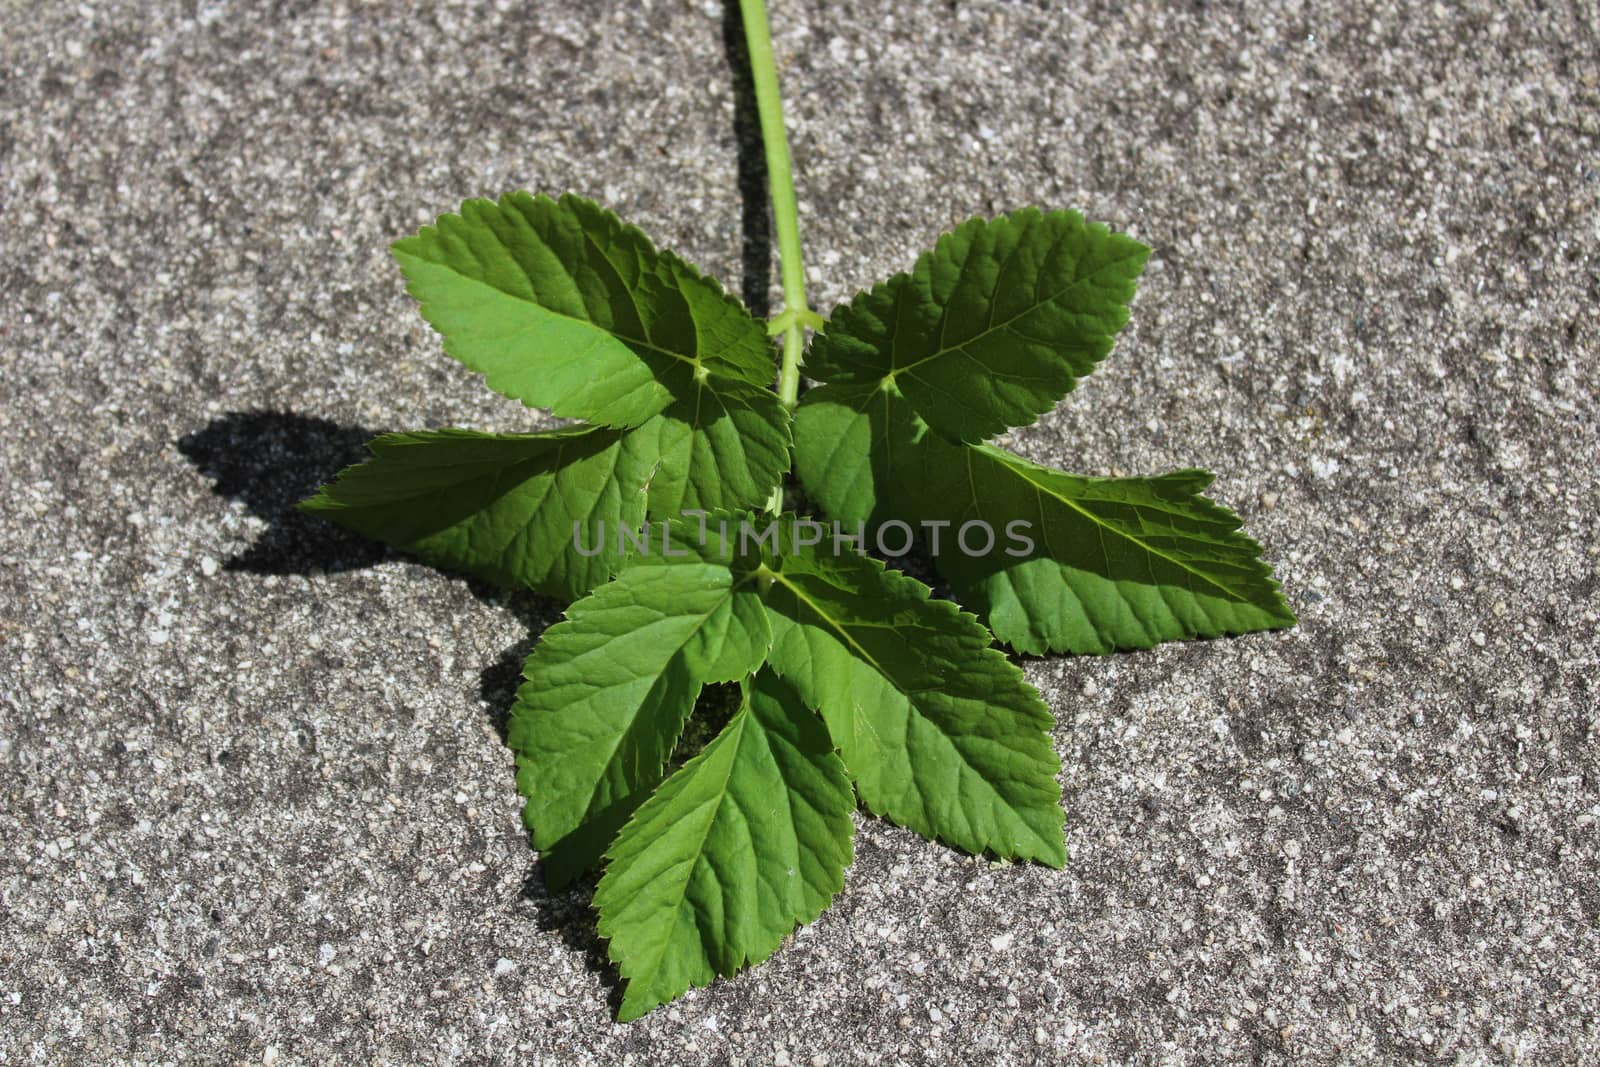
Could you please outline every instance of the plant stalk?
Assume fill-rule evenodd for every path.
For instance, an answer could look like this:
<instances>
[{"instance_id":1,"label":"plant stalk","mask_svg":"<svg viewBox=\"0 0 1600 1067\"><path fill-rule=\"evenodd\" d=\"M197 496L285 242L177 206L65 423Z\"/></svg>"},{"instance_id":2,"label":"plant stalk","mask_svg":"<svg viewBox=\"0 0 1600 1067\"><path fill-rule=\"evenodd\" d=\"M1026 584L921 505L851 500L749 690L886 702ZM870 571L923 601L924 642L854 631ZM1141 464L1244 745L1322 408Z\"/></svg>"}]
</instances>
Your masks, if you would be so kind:
<instances>
[{"instance_id":1,"label":"plant stalk","mask_svg":"<svg viewBox=\"0 0 1600 1067\"><path fill-rule=\"evenodd\" d=\"M796 407L805 328L821 322L808 306L805 292L804 271L799 232L798 211L780 91L764 0L739 0L748 51L767 168L780 263L785 308L772 320L771 327L782 335L782 360L777 392L786 412ZM769 500L767 510L775 514L783 508L783 485L778 486Z\"/></svg>"}]
</instances>

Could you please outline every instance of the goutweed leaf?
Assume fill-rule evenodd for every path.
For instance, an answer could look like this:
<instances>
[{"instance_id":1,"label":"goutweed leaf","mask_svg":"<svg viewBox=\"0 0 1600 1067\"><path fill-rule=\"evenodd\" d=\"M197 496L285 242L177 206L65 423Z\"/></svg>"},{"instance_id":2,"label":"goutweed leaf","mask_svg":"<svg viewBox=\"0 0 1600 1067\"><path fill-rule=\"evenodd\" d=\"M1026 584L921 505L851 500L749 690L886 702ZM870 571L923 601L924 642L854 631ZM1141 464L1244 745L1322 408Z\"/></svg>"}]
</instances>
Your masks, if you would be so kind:
<instances>
[{"instance_id":1,"label":"goutweed leaf","mask_svg":"<svg viewBox=\"0 0 1600 1067\"><path fill-rule=\"evenodd\" d=\"M897 275L836 310L806 356L807 375L827 383L897 388L927 425L955 441L976 441L1031 422L1050 409L1111 350L1114 335L1124 324L1149 248L1072 212L1028 209L990 219L972 218L944 236L905 274Z\"/></svg>"},{"instance_id":2,"label":"goutweed leaf","mask_svg":"<svg viewBox=\"0 0 1600 1067\"><path fill-rule=\"evenodd\" d=\"M1120 648L1148 648L1165 641L1281 628L1295 622L1255 544L1232 513L1200 494L1212 476L1193 470L1146 478L1092 478L1051 470L989 445L954 445L928 430L891 390L827 386L809 393L796 421L796 465L801 482L829 514L846 522L902 522L918 530L927 549L935 532L941 534L934 561L963 604L980 614L999 639L1024 652L1104 653ZM964 552L958 533L964 524L977 522L995 535L986 552ZM988 535L973 535L970 545L986 546Z\"/></svg>"},{"instance_id":3,"label":"goutweed leaf","mask_svg":"<svg viewBox=\"0 0 1600 1067\"><path fill-rule=\"evenodd\" d=\"M393 247L414 295L450 353L503 394L584 424L531 434L445 430L389 435L303 507L447 568L576 600L529 655L507 728L525 813L548 883L557 887L606 861L593 903L626 988L619 1017L626 1020L771 954L794 927L815 918L838 891L851 858L854 805L968 851L1063 866L1064 822L1049 710L992 638L1025 652L1093 652L1289 625L1294 619L1235 516L1201 495L1211 477L1196 470L1149 478L1092 478L1050 470L984 442L1047 411L1105 356L1123 325L1148 249L1074 213L1029 211L961 224L912 268L841 306L815 339L806 369L819 382L791 417L772 391L773 351L765 327L700 273L587 200L510 194L496 202L475 200ZM982 619L850 546L857 523L884 550L877 534L899 524L898 545L918 531L953 592ZM707 686L738 684L738 709L698 754L685 728ZM753 514L789 471L791 444L801 485L833 522Z\"/></svg>"},{"instance_id":4,"label":"goutweed leaf","mask_svg":"<svg viewBox=\"0 0 1600 1067\"><path fill-rule=\"evenodd\" d=\"M740 680L761 666L772 637L753 572L729 553L681 539L669 551L691 553L688 557L654 555L637 557L615 578L569 608L565 619L549 629L529 657L509 722L508 741L517 755L519 785L528 799L524 814L538 848L546 851L546 880L559 885L594 864L633 809L657 786L703 685Z\"/></svg>"},{"instance_id":5,"label":"goutweed leaf","mask_svg":"<svg viewBox=\"0 0 1600 1067\"><path fill-rule=\"evenodd\" d=\"M789 431L780 404L770 391L693 383L688 397L633 429L582 426L530 434L488 434L455 429L382 436L369 444L373 459L346 470L301 507L442 567L467 573L499 585L526 588L569 599L581 596L616 572L630 543L620 532L675 517L686 511L749 507L762 503L789 467Z\"/></svg>"},{"instance_id":6,"label":"goutweed leaf","mask_svg":"<svg viewBox=\"0 0 1600 1067\"><path fill-rule=\"evenodd\" d=\"M765 669L745 684L743 704L719 735L671 777L636 811L607 853L608 865L595 897L601 935L609 939L609 952L627 983L619 1018L626 1022L694 987L768 957L795 927L817 917L843 885L843 871L851 862L854 800L845 770L819 720L786 682Z\"/></svg>"},{"instance_id":7,"label":"goutweed leaf","mask_svg":"<svg viewBox=\"0 0 1600 1067\"><path fill-rule=\"evenodd\" d=\"M717 285L671 253L658 251L642 233L587 200L569 194L556 200L514 191L497 201L471 200L414 236L397 241L392 249L426 318L443 336L447 353L484 376L491 389L558 415L615 427L635 426L686 396L695 380L711 375L758 388L771 386L774 376L770 344L764 325Z\"/></svg>"},{"instance_id":8,"label":"goutweed leaf","mask_svg":"<svg viewBox=\"0 0 1600 1067\"><path fill-rule=\"evenodd\" d=\"M1061 866L1065 860L1057 758L1050 740L1051 715L1020 671L991 646L990 634L952 602L931 598L928 586L828 542L784 555L765 596L774 639L769 661L823 717L867 808L918 832L971 851Z\"/></svg>"}]
</instances>

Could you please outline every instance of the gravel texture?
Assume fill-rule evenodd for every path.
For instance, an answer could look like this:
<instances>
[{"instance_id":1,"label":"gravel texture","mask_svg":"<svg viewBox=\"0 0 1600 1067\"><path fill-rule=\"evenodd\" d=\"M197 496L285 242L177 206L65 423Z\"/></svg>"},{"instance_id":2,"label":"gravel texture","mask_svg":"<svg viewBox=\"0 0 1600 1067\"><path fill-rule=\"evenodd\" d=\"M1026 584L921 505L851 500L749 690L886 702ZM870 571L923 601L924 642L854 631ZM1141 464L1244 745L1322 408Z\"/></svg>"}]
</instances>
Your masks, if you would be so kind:
<instances>
[{"instance_id":1,"label":"gravel texture","mask_svg":"<svg viewBox=\"0 0 1600 1067\"><path fill-rule=\"evenodd\" d=\"M1096 474L1207 466L1277 567L1302 625L1286 633L1024 665L1058 716L1071 861L1065 872L988 865L864 817L844 894L770 962L624 1027L610 1021L616 990L581 894L548 895L519 822L510 755L497 732L522 655L559 606L485 591L387 554L285 510L384 428L538 425L445 358L406 296L385 244L466 197L517 187L588 193L758 299L770 284L745 162L721 6L698 3L2 2L0 16L0 1063L1530 1063L1600 1063L1600 584L1597 580L1600 17L1593 3L1343 4L772 2L817 304L825 307L898 268L963 216L1032 203L1080 208L1158 249L1118 352L1063 407L1010 441L1028 456Z\"/></svg>"}]
</instances>

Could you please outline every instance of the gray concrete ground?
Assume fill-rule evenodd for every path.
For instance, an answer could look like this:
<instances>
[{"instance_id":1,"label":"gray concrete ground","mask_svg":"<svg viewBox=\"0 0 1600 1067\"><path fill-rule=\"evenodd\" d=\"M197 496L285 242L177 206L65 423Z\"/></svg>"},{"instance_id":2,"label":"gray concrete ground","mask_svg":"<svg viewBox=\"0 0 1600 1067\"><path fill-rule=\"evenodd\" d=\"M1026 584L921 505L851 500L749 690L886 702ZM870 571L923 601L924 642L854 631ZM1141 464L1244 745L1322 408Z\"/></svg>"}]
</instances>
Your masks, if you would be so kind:
<instances>
[{"instance_id":1,"label":"gray concrete ground","mask_svg":"<svg viewBox=\"0 0 1600 1067\"><path fill-rule=\"evenodd\" d=\"M1600 1063L1600 698L1597 694L1597 254L1600 250L1600 16L1593 4L1047 4L773 1L815 292L822 307L899 268L962 216L1031 203L1077 207L1158 249L1119 352L1058 411L1010 442L1028 455L1094 474L1205 466L1263 544L1304 622L1289 633L1025 665L1059 717L1071 861L1066 871L993 867L862 818L856 863L837 905L768 964L625 1027L610 1022L614 988L581 896L546 894L519 823L509 754L496 734L520 657L555 605L487 593L286 514L287 505L350 457L374 428L536 425L447 360L405 296L385 244L463 198L518 187L592 194L739 289L767 284L744 246L733 86L716 3L97 2L0 6L0 953L0 1063L61 1063Z\"/></svg>"}]
</instances>

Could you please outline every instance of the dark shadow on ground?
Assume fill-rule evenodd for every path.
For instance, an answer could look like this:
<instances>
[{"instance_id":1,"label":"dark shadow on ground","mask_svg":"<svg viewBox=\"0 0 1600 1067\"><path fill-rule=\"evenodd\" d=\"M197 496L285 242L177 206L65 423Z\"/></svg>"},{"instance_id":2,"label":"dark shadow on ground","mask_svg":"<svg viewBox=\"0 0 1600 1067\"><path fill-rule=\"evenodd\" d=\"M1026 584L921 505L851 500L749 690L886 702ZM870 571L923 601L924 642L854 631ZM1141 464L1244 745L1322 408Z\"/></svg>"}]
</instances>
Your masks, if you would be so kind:
<instances>
[{"instance_id":1,"label":"dark shadow on ground","mask_svg":"<svg viewBox=\"0 0 1600 1067\"><path fill-rule=\"evenodd\" d=\"M525 662L545 630L561 619L564 606L559 602L533 593L501 591L472 580L468 586L477 597L511 611L522 625L523 636L505 648L495 662L480 672L479 686L480 696L491 723L502 742L508 742L509 717L522 677Z\"/></svg>"},{"instance_id":2,"label":"dark shadow on ground","mask_svg":"<svg viewBox=\"0 0 1600 1067\"><path fill-rule=\"evenodd\" d=\"M586 966L605 981L608 1006L614 1016L621 1006L624 986L608 958L604 941L597 932L592 902L599 878L592 875L560 890L552 890L546 885L541 867L536 865L526 878L515 906L517 910L530 912L539 930L558 934L567 948L584 959Z\"/></svg>"},{"instance_id":3,"label":"dark shadow on ground","mask_svg":"<svg viewBox=\"0 0 1600 1067\"><path fill-rule=\"evenodd\" d=\"M350 465L366 458L364 444L377 433L359 426L343 426L325 419L275 411L231 412L180 438L176 447L206 477L212 479L217 495L241 501L251 513L270 524L251 546L225 561L225 569L261 574L281 574L350 571L370 566L389 555L389 549L325 520L297 511L295 505Z\"/></svg>"},{"instance_id":4,"label":"dark shadow on ground","mask_svg":"<svg viewBox=\"0 0 1600 1067\"><path fill-rule=\"evenodd\" d=\"M227 569L262 574L302 574L349 571L369 566L398 553L322 517L298 511L296 505L348 466L368 459L365 443L377 434L364 428L286 412L256 411L228 414L179 439L177 447L213 485L214 493L240 502L270 525L253 544L226 562ZM506 740L506 723L525 660L541 633L562 615L560 602L527 591L506 591L467 577L468 588L479 600L510 610L523 625L526 635L510 646L480 675L480 693L498 736Z\"/></svg>"},{"instance_id":5,"label":"dark shadow on ground","mask_svg":"<svg viewBox=\"0 0 1600 1067\"><path fill-rule=\"evenodd\" d=\"M772 278L772 230L768 189L768 175L753 80L739 4L724 4L723 42L734 91L734 130L737 146L737 179L741 202L742 243L741 256L741 297L756 318L765 319L770 315L770 293Z\"/></svg>"},{"instance_id":6,"label":"dark shadow on ground","mask_svg":"<svg viewBox=\"0 0 1600 1067\"><path fill-rule=\"evenodd\" d=\"M250 512L270 524L254 543L224 564L230 570L261 574L310 574L358 570L399 554L323 518L298 511L295 506L348 466L366 459L365 443L377 434L372 430L288 412L252 411L227 414L182 437L176 446L221 497L241 501ZM490 723L503 743L508 740L508 721L526 659L545 629L561 618L563 604L531 592L502 590L468 578L468 589L477 599L512 612L521 624L523 635L480 673L479 692ZM595 927L591 904L597 879L592 874L556 891L545 886L543 856L526 882L517 903L531 908L540 929L560 933L565 943L608 981L614 1011L621 1003L621 989Z\"/></svg>"}]
</instances>

